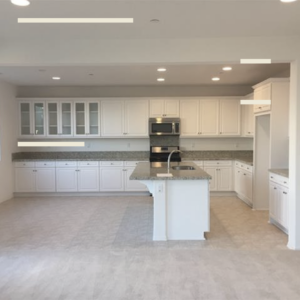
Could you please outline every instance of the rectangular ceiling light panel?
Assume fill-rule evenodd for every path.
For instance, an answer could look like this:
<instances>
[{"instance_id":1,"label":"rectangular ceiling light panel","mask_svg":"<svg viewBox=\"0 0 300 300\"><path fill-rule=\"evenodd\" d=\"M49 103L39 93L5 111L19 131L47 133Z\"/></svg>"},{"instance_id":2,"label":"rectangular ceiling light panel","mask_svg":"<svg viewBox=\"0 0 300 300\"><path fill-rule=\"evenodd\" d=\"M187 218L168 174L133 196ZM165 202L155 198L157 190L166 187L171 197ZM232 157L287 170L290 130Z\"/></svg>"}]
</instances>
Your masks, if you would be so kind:
<instances>
[{"instance_id":1,"label":"rectangular ceiling light panel","mask_svg":"<svg viewBox=\"0 0 300 300\"><path fill-rule=\"evenodd\" d=\"M240 59L240 63L243 64L271 64L271 59Z\"/></svg>"},{"instance_id":2,"label":"rectangular ceiling light panel","mask_svg":"<svg viewBox=\"0 0 300 300\"><path fill-rule=\"evenodd\" d=\"M83 147L85 146L85 142L18 142L18 147Z\"/></svg>"},{"instance_id":3,"label":"rectangular ceiling light panel","mask_svg":"<svg viewBox=\"0 0 300 300\"><path fill-rule=\"evenodd\" d=\"M243 105L269 105L271 104L271 100L240 100L240 104Z\"/></svg>"},{"instance_id":4,"label":"rectangular ceiling light panel","mask_svg":"<svg viewBox=\"0 0 300 300\"><path fill-rule=\"evenodd\" d=\"M18 23L61 23L59 24L66 23L132 23L134 22L133 18L18 18Z\"/></svg>"}]
</instances>

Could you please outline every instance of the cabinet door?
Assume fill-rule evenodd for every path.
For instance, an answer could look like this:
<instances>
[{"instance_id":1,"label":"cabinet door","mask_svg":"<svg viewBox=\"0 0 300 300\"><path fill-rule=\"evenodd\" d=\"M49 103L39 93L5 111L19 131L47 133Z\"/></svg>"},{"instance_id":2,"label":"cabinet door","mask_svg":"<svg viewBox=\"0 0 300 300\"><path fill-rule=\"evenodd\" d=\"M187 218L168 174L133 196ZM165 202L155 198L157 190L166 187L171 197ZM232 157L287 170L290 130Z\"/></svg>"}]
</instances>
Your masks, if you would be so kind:
<instances>
[{"instance_id":1,"label":"cabinet door","mask_svg":"<svg viewBox=\"0 0 300 300\"><path fill-rule=\"evenodd\" d=\"M164 117L164 100L162 99L151 99L150 102L150 117L156 118L159 117Z\"/></svg>"},{"instance_id":2,"label":"cabinet door","mask_svg":"<svg viewBox=\"0 0 300 300\"><path fill-rule=\"evenodd\" d=\"M57 192L73 192L77 191L77 168L56 168L56 188Z\"/></svg>"},{"instance_id":3,"label":"cabinet door","mask_svg":"<svg viewBox=\"0 0 300 300\"><path fill-rule=\"evenodd\" d=\"M269 214L272 219L277 220L277 215L278 215L277 211L278 201L278 196L277 185L274 183L270 181L269 188Z\"/></svg>"},{"instance_id":4,"label":"cabinet door","mask_svg":"<svg viewBox=\"0 0 300 300\"><path fill-rule=\"evenodd\" d=\"M34 135L40 136L44 136L45 134L45 104L42 102L35 102L34 104L33 102L34 120Z\"/></svg>"},{"instance_id":5,"label":"cabinet door","mask_svg":"<svg viewBox=\"0 0 300 300\"><path fill-rule=\"evenodd\" d=\"M129 178L134 170L136 168L134 167L126 167L124 170L124 181L125 191L148 191L147 187L143 184L141 183L137 180L130 180Z\"/></svg>"},{"instance_id":6,"label":"cabinet door","mask_svg":"<svg viewBox=\"0 0 300 300\"><path fill-rule=\"evenodd\" d=\"M254 90L254 99L257 100L271 100L272 95L271 92L271 83L269 83ZM263 104L256 104L258 105L254 105L254 113L265 112L263 111L268 111L271 109L271 105Z\"/></svg>"},{"instance_id":7,"label":"cabinet door","mask_svg":"<svg viewBox=\"0 0 300 300\"><path fill-rule=\"evenodd\" d=\"M175 99L165 99L164 104L164 116L167 117L179 117L179 100Z\"/></svg>"},{"instance_id":8,"label":"cabinet door","mask_svg":"<svg viewBox=\"0 0 300 300\"><path fill-rule=\"evenodd\" d=\"M75 105L75 136L80 136L85 135L88 133L86 129L86 103L84 102L76 102Z\"/></svg>"},{"instance_id":9,"label":"cabinet door","mask_svg":"<svg viewBox=\"0 0 300 300\"><path fill-rule=\"evenodd\" d=\"M252 203L252 192L253 194L252 185L252 173L250 172L243 172L243 174L245 185L245 196L250 203Z\"/></svg>"},{"instance_id":10,"label":"cabinet door","mask_svg":"<svg viewBox=\"0 0 300 300\"><path fill-rule=\"evenodd\" d=\"M253 137L254 131L254 119L253 106L251 105L243 105L241 106L242 112L242 132L243 136L246 136Z\"/></svg>"},{"instance_id":11,"label":"cabinet door","mask_svg":"<svg viewBox=\"0 0 300 300\"><path fill-rule=\"evenodd\" d=\"M225 136L236 136L240 135L240 104L239 100L233 99L221 99L220 102L220 135Z\"/></svg>"},{"instance_id":12,"label":"cabinet door","mask_svg":"<svg viewBox=\"0 0 300 300\"><path fill-rule=\"evenodd\" d=\"M87 105L87 129L88 135L93 136L99 136L100 134L100 123L99 106L99 102L88 102Z\"/></svg>"},{"instance_id":13,"label":"cabinet door","mask_svg":"<svg viewBox=\"0 0 300 300\"><path fill-rule=\"evenodd\" d=\"M125 127L124 134L125 136L144 137L148 137L149 133L148 132L148 121L149 117L148 108L148 100L125 100Z\"/></svg>"},{"instance_id":14,"label":"cabinet door","mask_svg":"<svg viewBox=\"0 0 300 300\"><path fill-rule=\"evenodd\" d=\"M72 103L70 102L60 102L60 115L59 119L60 123L59 134L63 136L71 136L73 135L72 118Z\"/></svg>"},{"instance_id":15,"label":"cabinet door","mask_svg":"<svg viewBox=\"0 0 300 300\"><path fill-rule=\"evenodd\" d=\"M235 192L238 194L242 194L241 183L241 178L242 170L240 168L236 167L235 168L235 173L234 182Z\"/></svg>"},{"instance_id":16,"label":"cabinet door","mask_svg":"<svg viewBox=\"0 0 300 300\"><path fill-rule=\"evenodd\" d=\"M181 136L199 136L200 133L199 128L199 100L181 100L180 103L180 109L181 131Z\"/></svg>"},{"instance_id":17,"label":"cabinet door","mask_svg":"<svg viewBox=\"0 0 300 300\"><path fill-rule=\"evenodd\" d=\"M109 137L114 136L124 136L124 129L123 131L124 125L124 101L122 100L104 100L102 101L101 102L101 135Z\"/></svg>"},{"instance_id":18,"label":"cabinet door","mask_svg":"<svg viewBox=\"0 0 300 300\"><path fill-rule=\"evenodd\" d=\"M124 190L123 171L123 167L100 167L100 191L122 191Z\"/></svg>"},{"instance_id":19,"label":"cabinet door","mask_svg":"<svg viewBox=\"0 0 300 300\"><path fill-rule=\"evenodd\" d=\"M218 167L217 170L217 190L220 191L232 191L232 168L230 167Z\"/></svg>"},{"instance_id":20,"label":"cabinet door","mask_svg":"<svg viewBox=\"0 0 300 300\"><path fill-rule=\"evenodd\" d=\"M217 99L202 99L204 100L200 100L200 106L199 129L199 133L203 136L214 136L219 134L219 100Z\"/></svg>"},{"instance_id":21,"label":"cabinet door","mask_svg":"<svg viewBox=\"0 0 300 300\"><path fill-rule=\"evenodd\" d=\"M78 191L94 192L99 191L99 168L97 167L90 167L92 168L86 167L88 168L80 168L78 172Z\"/></svg>"},{"instance_id":22,"label":"cabinet door","mask_svg":"<svg viewBox=\"0 0 300 300\"><path fill-rule=\"evenodd\" d=\"M55 192L55 168L36 168L36 191L39 192Z\"/></svg>"},{"instance_id":23,"label":"cabinet door","mask_svg":"<svg viewBox=\"0 0 300 300\"><path fill-rule=\"evenodd\" d=\"M278 221L281 225L287 229L288 229L288 189L284 187L278 185L278 208L277 213Z\"/></svg>"},{"instance_id":24,"label":"cabinet door","mask_svg":"<svg viewBox=\"0 0 300 300\"><path fill-rule=\"evenodd\" d=\"M30 103L25 102L21 102L20 105L19 109L20 111L20 135L24 136L33 134L31 126L32 126L31 118L31 114Z\"/></svg>"},{"instance_id":25,"label":"cabinet door","mask_svg":"<svg viewBox=\"0 0 300 300\"><path fill-rule=\"evenodd\" d=\"M206 172L212 177L209 182L210 191L216 191L217 189L217 168L215 167L204 167L205 172Z\"/></svg>"},{"instance_id":26,"label":"cabinet door","mask_svg":"<svg viewBox=\"0 0 300 300\"><path fill-rule=\"evenodd\" d=\"M59 115L58 117L59 112L57 111L59 111L58 106L59 108L58 102L47 102L47 135L50 136L57 136L59 133Z\"/></svg>"},{"instance_id":27,"label":"cabinet door","mask_svg":"<svg viewBox=\"0 0 300 300\"><path fill-rule=\"evenodd\" d=\"M33 168L15 168L15 191L18 192L35 192L35 169Z\"/></svg>"}]
</instances>

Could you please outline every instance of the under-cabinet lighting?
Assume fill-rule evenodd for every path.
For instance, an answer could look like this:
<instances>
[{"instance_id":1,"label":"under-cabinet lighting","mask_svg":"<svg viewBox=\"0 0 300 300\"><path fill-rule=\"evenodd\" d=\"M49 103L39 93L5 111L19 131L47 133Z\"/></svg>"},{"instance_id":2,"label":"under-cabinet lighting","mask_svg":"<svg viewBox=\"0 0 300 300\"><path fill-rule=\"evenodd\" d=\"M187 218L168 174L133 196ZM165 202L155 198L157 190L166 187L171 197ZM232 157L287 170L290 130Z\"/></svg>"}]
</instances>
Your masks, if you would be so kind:
<instances>
[{"instance_id":1,"label":"under-cabinet lighting","mask_svg":"<svg viewBox=\"0 0 300 300\"><path fill-rule=\"evenodd\" d=\"M212 81L219 81L221 79L218 77L214 77L213 76Z\"/></svg>"},{"instance_id":2,"label":"under-cabinet lighting","mask_svg":"<svg viewBox=\"0 0 300 300\"><path fill-rule=\"evenodd\" d=\"M271 59L240 59L240 63L243 64L271 64Z\"/></svg>"},{"instance_id":3,"label":"under-cabinet lighting","mask_svg":"<svg viewBox=\"0 0 300 300\"><path fill-rule=\"evenodd\" d=\"M298 0L279 0L284 3L296 2Z\"/></svg>"},{"instance_id":4,"label":"under-cabinet lighting","mask_svg":"<svg viewBox=\"0 0 300 300\"><path fill-rule=\"evenodd\" d=\"M18 23L132 23L134 22L133 18L18 18Z\"/></svg>"},{"instance_id":5,"label":"under-cabinet lighting","mask_svg":"<svg viewBox=\"0 0 300 300\"><path fill-rule=\"evenodd\" d=\"M228 66L224 67L223 66L222 70L227 71L231 71L232 69L232 67Z\"/></svg>"},{"instance_id":6,"label":"under-cabinet lighting","mask_svg":"<svg viewBox=\"0 0 300 300\"><path fill-rule=\"evenodd\" d=\"M18 147L85 147L85 142L18 142Z\"/></svg>"},{"instance_id":7,"label":"under-cabinet lighting","mask_svg":"<svg viewBox=\"0 0 300 300\"><path fill-rule=\"evenodd\" d=\"M22 6L27 6L31 3L27 0L11 0L11 3L15 5Z\"/></svg>"},{"instance_id":8,"label":"under-cabinet lighting","mask_svg":"<svg viewBox=\"0 0 300 300\"><path fill-rule=\"evenodd\" d=\"M166 80L163 78L158 78L157 81L162 82Z\"/></svg>"},{"instance_id":9,"label":"under-cabinet lighting","mask_svg":"<svg viewBox=\"0 0 300 300\"><path fill-rule=\"evenodd\" d=\"M158 68L157 71L160 72L165 72L166 70L166 68Z\"/></svg>"},{"instance_id":10,"label":"under-cabinet lighting","mask_svg":"<svg viewBox=\"0 0 300 300\"><path fill-rule=\"evenodd\" d=\"M240 104L243 105L269 105L271 104L271 100L240 100Z\"/></svg>"},{"instance_id":11,"label":"under-cabinet lighting","mask_svg":"<svg viewBox=\"0 0 300 300\"><path fill-rule=\"evenodd\" d=\"M52 77L53 80L60 80L62 78L58 77Z\"/></svg>"}]
</instances>

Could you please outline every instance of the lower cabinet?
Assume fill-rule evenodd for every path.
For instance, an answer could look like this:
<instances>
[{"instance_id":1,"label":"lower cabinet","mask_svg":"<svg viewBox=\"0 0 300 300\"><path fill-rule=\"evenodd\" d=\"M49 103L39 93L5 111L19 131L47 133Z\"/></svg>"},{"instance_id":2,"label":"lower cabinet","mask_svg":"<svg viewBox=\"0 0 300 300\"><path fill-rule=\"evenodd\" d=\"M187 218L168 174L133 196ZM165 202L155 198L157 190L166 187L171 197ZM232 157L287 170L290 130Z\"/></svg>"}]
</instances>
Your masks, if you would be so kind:
<instances>
[{"instance_id":1,"label":"lower cabinet","mask_svg":"<svg viewBox=\"0 0 300 300\"><path fill-rule=\"evenodd\" d=\"M235 193L236 191L238 197L252 207L253 199L252 195L253 191L253 187L252 170L252 166L249 165L244 163L238 162L236 160L235 165L234 179L235 183Z\"/></svg>"},{"instance_id":2,"label":"lower cabinet","mask_svg":"<svg viewBox=\"0 0 300 300\"><path fill-rule=\"evenodd\" d=\"M270 172L269 181L269 212L270 222L277 226L285 232L288 233L288 204L289 206L288 199L288 195L289 191L288 186L288 179L282 176Z\"/></svg>"},{"instance_id":3,"label":"lower cabinet","mask_svg":"<svg viewBox=\"0 0 300 300\"><path fill-rule=\"evenodd\" d=\"M55 192L56 189L55 184L55 162L15 162L15 192Z\"/></svg>"},{"instance_id":4,"label":"lower cabinet","mask_svg":"<svg viewBox=\"0 0 300 300\"><path fill-rule=\"evenodd\" d=\"M210 181L210 191L231 191L233 190L232 183L232 161L228 160L222 160L218 161L204 161L203 165L204 165L203 169L213 178Z\"/></svg>"},{"instance_id":5,"label":"lower cabinet","mask_svg":"<svg viewBox=\"0 0 300 300\"><path fill-rule=\"evenodd\" d=\"M129 179L136 166L138 162L132 161L128 161L124 162L124 190L127 191L148 191L148 190L147 186L143 184L136 180L131 180Z\"/></svg>"}]
</instances>

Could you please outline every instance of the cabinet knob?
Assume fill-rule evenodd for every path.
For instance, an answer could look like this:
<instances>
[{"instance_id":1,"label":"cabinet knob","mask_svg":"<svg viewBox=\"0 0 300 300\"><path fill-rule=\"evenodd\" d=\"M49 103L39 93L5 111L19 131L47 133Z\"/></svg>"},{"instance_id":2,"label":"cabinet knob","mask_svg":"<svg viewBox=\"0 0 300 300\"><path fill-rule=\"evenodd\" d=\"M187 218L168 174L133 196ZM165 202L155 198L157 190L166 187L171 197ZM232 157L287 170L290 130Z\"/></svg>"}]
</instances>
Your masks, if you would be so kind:
<instances>
[{"instance_id":1,"label":"cabinet knob","mask_svg":"<svg viewBox=\"0 0 300 300\"><path fill-rule=\"evenodd\" d=\"M283 192L283 194L287 194L287 192Z\"/></svg>"},{"instance_id":2,"label":"cabinet knob","mask_svg":"<svg viewBox=\"0 0 300 300\"><path fill-rule=\"evenodd\" d=\"M219 133L222 134L222 132Z\"/></svg>"},{"instance_id":3,"label":"cabinet knob","mask_svg":"<svg viewBox=\"0 0 300 300\"><path fill-rule=\"evenodd\" d=\"M249 135L251 132L248 132Z\"/></svg>"},{"instance_id":4,"label":"cabinet knob","mask_svg":"<svg viewBox=\"0 0 300 300\"><path fill-rule=\"evenodd\" d=\"M287 184L287 182L284 182L284 184Z\"/></svg>"}]
</instances>

